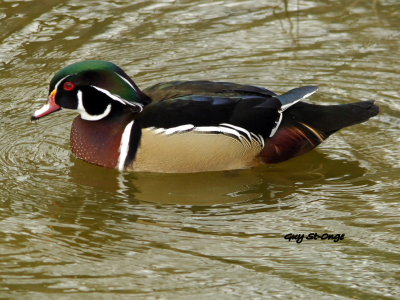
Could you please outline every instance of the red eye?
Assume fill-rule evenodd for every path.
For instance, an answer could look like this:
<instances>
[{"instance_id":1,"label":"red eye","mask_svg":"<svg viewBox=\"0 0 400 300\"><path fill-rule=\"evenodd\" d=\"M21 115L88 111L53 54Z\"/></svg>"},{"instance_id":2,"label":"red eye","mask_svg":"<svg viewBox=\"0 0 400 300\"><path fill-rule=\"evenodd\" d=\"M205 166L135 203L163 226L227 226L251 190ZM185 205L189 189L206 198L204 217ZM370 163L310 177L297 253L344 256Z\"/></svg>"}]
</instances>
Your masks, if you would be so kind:
<instances>
[{"instance_id":1,"label":"red eye","mask_svg":"<svg viewBox=\"0 0 400 300\"><path fill-rule=\"evenodd\" d=\"M65 89L63 90L70 91L74 90L76 86L73 82L67 81L66 83L65 81L63 88Z\"/></svg>"}]
</instances>

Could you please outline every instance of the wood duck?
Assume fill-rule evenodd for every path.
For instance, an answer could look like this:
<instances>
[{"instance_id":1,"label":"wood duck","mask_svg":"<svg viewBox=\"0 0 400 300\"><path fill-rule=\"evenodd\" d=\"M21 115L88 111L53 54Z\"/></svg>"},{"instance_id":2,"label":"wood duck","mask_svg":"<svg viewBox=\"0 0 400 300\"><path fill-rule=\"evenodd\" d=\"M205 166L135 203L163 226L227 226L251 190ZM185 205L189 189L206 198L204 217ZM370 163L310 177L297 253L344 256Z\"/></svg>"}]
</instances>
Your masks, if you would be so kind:
<instances>
[{"instance_id":1,"label":"wood duck","mask_svg":"<svg viewBox=\"0 0 400 300\"><path fill-rule=\"evenodd\" d=\"M379 108L371 101L325 106L299 102L317 91L316 86L304 86L280 95L261 87L225 82L199 81L171 81L157 84L142 91L122 69L111 62L101 61L84 61L69 65L55 74L50 83L48 103L33 113L32 119L36 120L64 108L75 110L80 114L73 121L71 133L72 152L79 158L91 163L106 167L122 170L161 172L196 172L238 169L254 167L262 163L278 163L303 154L313 149L333 133L344 127L363 122L379 113Z\"/></svg>"}]
</instances>

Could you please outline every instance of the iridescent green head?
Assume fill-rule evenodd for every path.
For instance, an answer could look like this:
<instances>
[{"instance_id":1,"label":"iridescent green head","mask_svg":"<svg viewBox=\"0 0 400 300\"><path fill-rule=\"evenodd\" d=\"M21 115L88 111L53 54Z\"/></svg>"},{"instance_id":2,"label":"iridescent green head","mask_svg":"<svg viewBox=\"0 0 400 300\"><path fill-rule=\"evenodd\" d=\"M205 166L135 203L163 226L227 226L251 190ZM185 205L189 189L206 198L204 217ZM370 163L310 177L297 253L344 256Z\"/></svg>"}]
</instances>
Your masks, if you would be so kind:
<instances>
[{"instance_id":1,"label":"iridescent green head","mask_svg":"<svg viewBox=\"0 0 400 300\"><path fill-rule=\"evenodd\" d=\"M148 104L148 99L139 89L133 81L121 68L110 62L92 60L94 61L85 61L72 64L64 68L55 74L50 83L49 96L49 101L45 106L35 112L32 118L37 119L49 114L62 108L73 109L77 110L83 119L94 121L102 119L106 117L114 110L128 108L134 112L138 112L142 110L142 106Z\"/></svg>"}]
</instances>

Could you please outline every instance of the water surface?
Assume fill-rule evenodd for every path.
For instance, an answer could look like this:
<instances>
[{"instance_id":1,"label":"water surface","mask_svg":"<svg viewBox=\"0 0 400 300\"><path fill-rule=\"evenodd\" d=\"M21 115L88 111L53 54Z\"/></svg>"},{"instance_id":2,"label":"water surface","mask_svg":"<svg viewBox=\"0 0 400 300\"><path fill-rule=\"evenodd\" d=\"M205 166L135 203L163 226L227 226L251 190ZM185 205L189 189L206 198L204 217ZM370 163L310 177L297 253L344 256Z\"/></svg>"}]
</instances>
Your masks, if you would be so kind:
<instances>
[{"instance_id":1,"label":"water surface","mask_svg":"<svg viewBox=\"0 0 400 300\"><path fill-rule=\"evenodd\" d=\"M400 111L399 92L400 6L397 0L365 1L117 1L50 0L45 2L8 0L0 3L0 113L0 297L31 299L57 298L76 299L158 298L167 299L247 298L318 299L394 299L399 297L399 211ZM70 152L69 133L73 112L60 112L31 124L28 117L46 100L49 81L55 72L67 64L84 59L110 60L122 66L142 88L166 80L207 79L256 84L280 92L302 85L320 85L320 91L309 100L315 103L332 104L375 99L381 107L380 115L366 123L339 132L314 151L285 163L248 170L192 174L123 173L90 165L73 157ZM301 244L283 239L287 233L345 234L344 240L304 240Z\"/></svg>"}]
</instances>

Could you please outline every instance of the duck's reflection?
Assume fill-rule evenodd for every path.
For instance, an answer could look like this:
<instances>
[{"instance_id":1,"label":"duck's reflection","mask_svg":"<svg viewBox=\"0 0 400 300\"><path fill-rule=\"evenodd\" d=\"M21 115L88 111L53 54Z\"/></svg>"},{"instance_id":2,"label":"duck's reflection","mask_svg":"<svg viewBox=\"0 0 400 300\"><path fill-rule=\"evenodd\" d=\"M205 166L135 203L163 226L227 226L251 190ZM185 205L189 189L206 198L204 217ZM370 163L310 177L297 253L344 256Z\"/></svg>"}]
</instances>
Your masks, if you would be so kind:
<instances>
[{"instance_id":1,"label":"duck's reflection","mask_svg":"<svg viewBox=\"0 0 400 300\"><path fill-rule=\"evenodd\" d=\"M363 176L365 170L359 166L358 161L350 161L331 159L319 152L315 151L307 155L281 164L265 166L256 169L219 172L214 172L183 174L137 173L127 173L95 166L76 159L70 173L72 178L76 183L107 191L114 191L121 197L125 199L163 204L174 204L202 206L259 199L273 204L280 199L296 192L297 187L305 188L320 184L328 180L335 180L346 179Z\"/></svg>"},{"instance_id":2,"label":"duck's reflection","mask_svg":"<svg viewBox=\"0 0 400 300\"><path fill-rule=\"evenodd\" d=\"M208 205L250 200L261 197L260 193L252 191L251 187L260 182L256 174L250 171L214 172L186 174L137 173L124 173L91 165L79 160L74 160L74 165L71 169L71 176L76 183L110 191L114 190L122 196L128 197L134 200L164 204L168 203L172 204L193 205Z\"/></svg>"}]
</instances>

